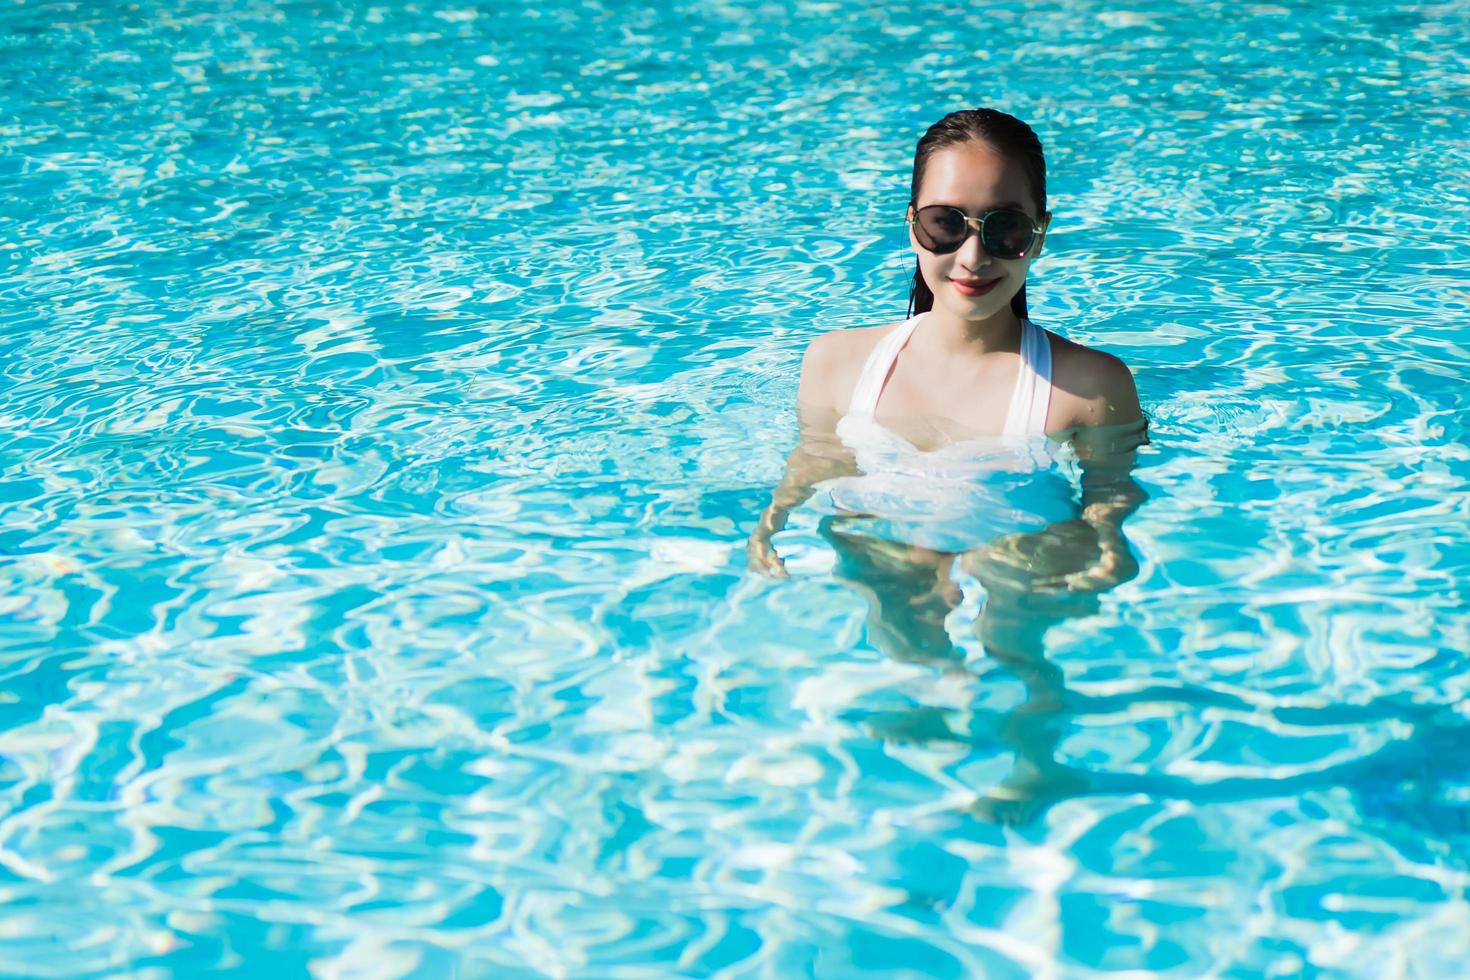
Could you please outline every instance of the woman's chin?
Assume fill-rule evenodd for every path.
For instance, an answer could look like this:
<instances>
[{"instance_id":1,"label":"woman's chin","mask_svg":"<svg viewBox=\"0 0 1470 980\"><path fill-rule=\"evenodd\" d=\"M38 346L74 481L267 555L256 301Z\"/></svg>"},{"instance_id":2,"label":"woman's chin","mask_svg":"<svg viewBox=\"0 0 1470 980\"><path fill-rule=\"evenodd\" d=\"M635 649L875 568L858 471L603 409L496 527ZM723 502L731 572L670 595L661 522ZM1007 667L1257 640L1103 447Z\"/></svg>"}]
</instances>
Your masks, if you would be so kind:
<instances>
[{"instance_id":1,"label":"woman's chin","mask_svg":"<svg viewBox=\"0 0 1470 980\"><path fill-rule=\"evenodd\" d=\"M947 290L941 301L947 309L961 319L970 320L986 320L1010 306L1011 294L997 295L993 292L982 296L969 297L952 290Z\"/></svg>"}]
</instances>

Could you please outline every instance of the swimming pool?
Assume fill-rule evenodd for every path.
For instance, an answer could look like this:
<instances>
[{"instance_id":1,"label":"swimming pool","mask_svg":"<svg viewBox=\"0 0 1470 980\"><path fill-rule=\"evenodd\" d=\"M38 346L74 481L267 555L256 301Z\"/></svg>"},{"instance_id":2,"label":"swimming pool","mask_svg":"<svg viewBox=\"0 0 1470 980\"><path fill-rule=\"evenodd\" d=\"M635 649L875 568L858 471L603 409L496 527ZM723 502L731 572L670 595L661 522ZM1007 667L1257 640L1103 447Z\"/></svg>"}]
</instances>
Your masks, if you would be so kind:
<instances>
[{"instance_id":1,"label":"swimming pool","mask_svg":"<svg viewBox=\"0 0 1470 980\"><path fill-rule=\"evenodd\" d=\"M165 4L24 3L0 9L0 672L0 972L60 976L237 969L340 975L1092 976L1117 971L1446 977L1470 967L1470 663L1470 451L1466 445L1470 230L1464 114L1470 11L1456 3L1129 4L1055 0L991 5L715 2L361 5L181 2ZM1043 708L955 622L964 670L893 661L870 641L862 597L834 581L808 519L788 533L807 561L784 583L746 575L742 545L794 439L791 405L801 347L819 331L901 317L910 268L900 222L913 141L943 111L983 102L1033 123L1048 146L1055 225L1028 292L1037 321L1129 360L1154 427L1136 475L1151 497L1126 526L1142 572L1086 609L1057 617L1043 642L1063 689ZM980 819L972 805L1014 767L1002 731L1030 724L1055 732L1054 758L1088 781L1013 822Z\"/></svg>"}]
</instances>

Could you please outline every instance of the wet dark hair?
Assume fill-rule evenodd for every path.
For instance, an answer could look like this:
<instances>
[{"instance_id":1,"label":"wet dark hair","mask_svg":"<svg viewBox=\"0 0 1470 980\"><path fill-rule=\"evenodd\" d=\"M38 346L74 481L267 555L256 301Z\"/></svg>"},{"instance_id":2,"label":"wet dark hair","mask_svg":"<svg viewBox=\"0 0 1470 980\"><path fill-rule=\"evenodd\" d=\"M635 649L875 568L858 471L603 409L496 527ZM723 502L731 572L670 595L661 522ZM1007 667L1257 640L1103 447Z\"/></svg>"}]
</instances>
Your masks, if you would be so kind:
<instances>
[{"instance_id":1,"label":"wet dark hair","mask_svg":"<svg viewBox=\"0 0 1470 980\"><path fill-rule=\"evenodd\" d=\"M987 107L952 112L931 126L917 143L911 183L910 208L916 207L922 177L930 159L937 151L970 142L980 142L990 145L1003 156L1021 165L1028 180L1037 218L1046 212L1046 179L1044 153L1039 139L1030 126L1013 116ZM909 302L909 316L932 310L934 298L917 262ZM1025 284L1012 299L1011 308L1019 318L1028 317Z\"/></svg>"}]
</instances>

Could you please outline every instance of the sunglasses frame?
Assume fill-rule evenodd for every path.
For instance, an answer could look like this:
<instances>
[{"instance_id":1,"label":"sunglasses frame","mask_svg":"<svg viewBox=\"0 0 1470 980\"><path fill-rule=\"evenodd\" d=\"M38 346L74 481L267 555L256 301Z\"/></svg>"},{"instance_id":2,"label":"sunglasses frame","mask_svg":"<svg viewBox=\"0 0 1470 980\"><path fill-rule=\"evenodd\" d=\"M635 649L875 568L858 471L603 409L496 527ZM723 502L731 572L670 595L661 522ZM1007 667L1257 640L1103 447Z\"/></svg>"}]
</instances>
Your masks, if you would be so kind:
<instances>
[{"instance_id":1,"label":"sunglasses frame","mask_svg":"<svg viewBox=\"0 0 1470 980\"><path fill-rule=\"evenodd\" d=\"M1037 238L1045 233L1045 228L1023 211L1013 208L994 208L974 217L967 215L962 209L950 205L932 204L919 209L911 202L904 221L912 228L916 225L919 211L934 208L942 208L959 214L966 223L965 235L950 249L939 251L924 245L923 241L919 239L919 245L933 254L951 254L959 250L972 233L979 237L981 247L996 258L1013 261L1024 258L1036 244ZM1031 224L1032 238L1020 255L1014 256L1001 255L990 251L985 245L983 238L983 224L988 217L1000 213L1021 215ZM916 241L918 236L915 230Z\"/></svg>"}]
</instances>

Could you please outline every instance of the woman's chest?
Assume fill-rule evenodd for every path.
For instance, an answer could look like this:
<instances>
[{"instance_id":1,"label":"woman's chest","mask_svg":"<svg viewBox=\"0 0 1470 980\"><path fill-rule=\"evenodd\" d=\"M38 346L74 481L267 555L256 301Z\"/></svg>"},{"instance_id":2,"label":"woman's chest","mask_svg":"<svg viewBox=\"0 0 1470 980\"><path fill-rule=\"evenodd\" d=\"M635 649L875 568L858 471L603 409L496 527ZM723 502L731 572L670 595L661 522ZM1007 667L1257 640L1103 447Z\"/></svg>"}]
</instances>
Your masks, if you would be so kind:
<instances>
[{"instance_id":1,"label":"woman's chest","mask_svg":"<svg viewBox=\"0 0 1470 980\"><path fill-rule=\"evenodd\" d=\"M912 428L923 443L935 444L958 439L1000 435L1005 429L1020 366L1018 358L1008 363L1000 363L982 370L950 372L946 375L905 371L902 364L896 364L882 391L874 414L896 429Z\"/></svg>"}]
</instances>

